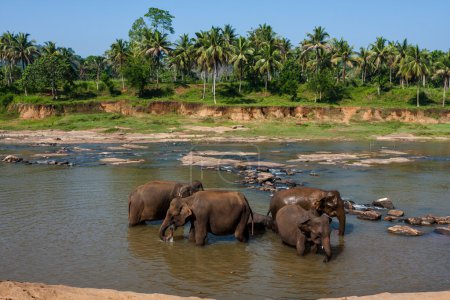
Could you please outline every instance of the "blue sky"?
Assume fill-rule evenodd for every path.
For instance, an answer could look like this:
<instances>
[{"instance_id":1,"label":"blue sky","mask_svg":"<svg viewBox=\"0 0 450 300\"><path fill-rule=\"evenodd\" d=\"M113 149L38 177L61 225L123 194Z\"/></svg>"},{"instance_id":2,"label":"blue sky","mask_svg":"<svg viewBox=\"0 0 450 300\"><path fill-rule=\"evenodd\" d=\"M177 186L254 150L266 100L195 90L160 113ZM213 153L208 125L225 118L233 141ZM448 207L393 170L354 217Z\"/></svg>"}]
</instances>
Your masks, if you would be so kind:
<instances>
[{"instance_id":1,"label":"blue sky","mask_svg":"<svg viewBox=\"0 0 450 300\"><path fill-rule=\"evenodd\" d=\"M78 54L85 56L92 54L102 54L116 38L127 38L129 28L134 20L146 13L150 6L168 10L175 16L174 25L176 31L173 40L181 33L193 33L200 30L229 23L237 29L238 33L243 34L263 23L271 24L277 33L290 39L296 45L317 25L325 26L332 37L343 37L356 47L369 45L378 36L382 35L390 40L401 40L406 37L412 43L418 43L422 48L448 50L450 46L450 0L379 0L375 1L339 0L304 1L300 0L225 0L221 1L207 0L154 0L150 1L140 0L78 0L74 1L50 0L23 0L19 1L2 1L0 8L0 33L7 30L15 32L28 32L39 44L52 39L59 46L72 47Z\"/></svg>"}]
</instances>

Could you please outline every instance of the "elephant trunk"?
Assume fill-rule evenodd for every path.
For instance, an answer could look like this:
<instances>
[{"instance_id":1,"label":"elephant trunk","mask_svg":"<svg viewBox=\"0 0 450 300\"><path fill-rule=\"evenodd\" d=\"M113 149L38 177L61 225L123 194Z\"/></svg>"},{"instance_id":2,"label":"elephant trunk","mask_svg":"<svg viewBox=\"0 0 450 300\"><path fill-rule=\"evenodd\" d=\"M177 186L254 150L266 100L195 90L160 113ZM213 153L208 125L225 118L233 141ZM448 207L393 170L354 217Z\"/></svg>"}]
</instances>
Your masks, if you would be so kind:
<instances>
[{"instance_id":1,"label":"elephant trunk","mask_svg":"<svg viewBox=\"0 0 450 300\"><path fill-rule=\"evenodd\" d=\"M326 256L324 260L324 262L328 262L331 258L332 254L331 250L331 246L330 237L328 236L322 238L322 245L325 252Z\"/></svg>"},{"instance_id":2,"label":"elephant trunk","mask_svg":"<svg viewBox=\"0 0 450 300\"><path fill-rule=\"evenodd\" d=\"M339 235L342 236L343 236L345 232L346 222L346 216L344 208L342 207L343 208L338 211L337 212L337 216L339 223Z\"/></svg>"},{"instance_id":3,"label":"elephant trunk","mask_svg":"<svg viewBox=\"0 0 450 300\"><path fill-rule=\"evenodd\" d=\"M159 231L159 235L161 240L166 241L170 240L173 236L173 229L170 230L170 232L169 236L166 237L165 235L167 228L169 228L171 225L169 220L165 219L163 223L162 223Z\"/></svg>"}]
</instances>

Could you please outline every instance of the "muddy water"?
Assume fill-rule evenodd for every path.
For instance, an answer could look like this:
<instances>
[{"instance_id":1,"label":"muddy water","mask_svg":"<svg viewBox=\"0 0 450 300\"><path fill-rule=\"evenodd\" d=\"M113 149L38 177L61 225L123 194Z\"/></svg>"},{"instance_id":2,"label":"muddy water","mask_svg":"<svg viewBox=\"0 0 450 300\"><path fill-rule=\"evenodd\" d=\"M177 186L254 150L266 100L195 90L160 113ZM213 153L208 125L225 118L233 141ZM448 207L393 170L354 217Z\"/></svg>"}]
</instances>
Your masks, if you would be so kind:
<instances>
[{"instance_id":1,"label":"muddy water","mask_svg":"<svg viewBox=\"0 0 450 300\"><path fill-rule=\"evenodd\" d=\"M266 213L269 201L269 193L248 189L236 182L237 176L224 170L220 172L180 166L179 158L193 148L205 150L235 150L257 152L260 159L284 163L298 154L322 151L359 153L378 151L382 148L407 152L406 156L415 159L411 163L383 165L368 168L300 163L296 166L305 172L293 176L295 180L310 186L339 189L343 197L359 203L368 203L375 199L388 196L409 216L419 216L427 214L450 215L450 142L425 143L309 142L297 144L223 145L159 144L146 145L145 149L112 151L105 149L108 145L80 145L87 150L71 153L66 159L75 163L75 167L0 164L0 279L89 287L211 297L223 299L315 299L321 297L373 294L386 291L401 292L446 290L450 288L450 238L432 233L433 227L425 228L426 234L421 237L404 237L391 235L385 232L390 223L363 221L348 215L347 236L339 238L335 229L332 236L332 248L335 256L330 263L324 264L320 255L310 254L302 258L295 256L295 250L282 244L277 236L271 232L252 238L248 244L237 243L233 237L210 237L206 247L196 247L186 240L187 230L177 229L174 243L163 243L158 240L158 223L132 228L127 227L127 196L137 186L153 179L187 180L191 178L201 179L208 188L229 188L244 191L255 212ZM28 157L58 148L0 145L0 155L15 153ZM111 166L98 164L99 159L106 156L146 159L141 165ZM308 176L313 170L319 177ZM332 226L338 228L334 220Z\"/></svg>"}]
</instances>

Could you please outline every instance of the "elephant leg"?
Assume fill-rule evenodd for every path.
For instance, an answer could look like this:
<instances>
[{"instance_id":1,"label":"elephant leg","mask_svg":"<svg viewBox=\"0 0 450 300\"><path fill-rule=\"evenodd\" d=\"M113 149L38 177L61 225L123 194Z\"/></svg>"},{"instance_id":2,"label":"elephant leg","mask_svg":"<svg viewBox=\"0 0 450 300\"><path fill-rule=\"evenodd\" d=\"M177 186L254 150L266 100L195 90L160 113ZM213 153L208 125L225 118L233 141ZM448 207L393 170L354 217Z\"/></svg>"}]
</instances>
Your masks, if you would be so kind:
<instances>
[{"instance_id":1,"label":"elephant leg","mask_svg":"<svg viewBox=\"0 0 450 300\"><path fill-rule=\"evenodd\" d=\"M317 245L318 244L313 243L311 246L310 250L312 253L316 253L317 255L319 248Z\"/></svg>"},{"instance_id":2,"label":"elephant leg","mask_svg":"<svg viewBox=\"0 0 450 300\"><path fill-rule=\"evenodd\" d=\"M143 219L142 221L141 218L142 212L144 208L142 203L129 202L129 214L128 216L129 226L135 226L143 223Z\"/></svg>"},{"instance_id":3,"label":"elephant leg","mask_svg":"<svg viewBox=\"0 0 450 300\"><path fill-rule=\"evenodd\" d=\"M249 213L245 211L241 214L241 218L237 226L234 234L237 239L241 242L247 242L249 239L249 232L247 224L249 216Z\"/></svg>"},{"instance_id":4,"label":"elephant leg","mask_svg":"<svg viewBox=\"0 0 450 300\"><path fill-rule=\"evenodd\" d=\"M306 239L304 234L299 230L298 229L297 236L297 240L296 245L297 255L302 256L305 254L305 239Z\"/></svg>"},{"instance_id":5,"label":"elephant leg","mask_svg":"<svg viewBox=\"0 0 450 300\"><path fill-rule=\"evenodd\" d=\"M194 242L196 241L195 238L195 228L193 223L191 223L191 227L189 233L189 240L190 242Z\"/></svg>"},{"instance_id":6,"label":"elephant leg","mask_svg":"<svg viewBox=\"0 0 450 300\"><path fill-rule=\"evenodd\" d=\"M339 235L342 236L345 234L346 220L346 218L345 211L339 211L337 212L337 216L339 223Z\"/></svg>"},{"instance_id":7,"label":"elephant leg","mask_svg":"<svg viewBox=\"0 0 450 300\"><path fill-rule=\"evenodd\" d=\"M203 224L196 222L194 232L196 246L204 246L205 244L206 239L207 235L207 224Z\"/></svg>"}]
</instances>

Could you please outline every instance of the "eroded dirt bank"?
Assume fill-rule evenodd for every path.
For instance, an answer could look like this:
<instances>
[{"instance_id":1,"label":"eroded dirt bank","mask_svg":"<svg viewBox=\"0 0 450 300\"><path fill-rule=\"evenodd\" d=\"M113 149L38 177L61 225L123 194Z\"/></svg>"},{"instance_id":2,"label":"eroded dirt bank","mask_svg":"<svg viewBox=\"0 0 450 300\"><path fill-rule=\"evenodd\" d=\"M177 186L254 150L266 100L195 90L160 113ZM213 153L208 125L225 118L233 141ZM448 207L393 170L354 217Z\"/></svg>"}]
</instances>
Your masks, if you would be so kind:
<instances>
[{"instance_id":1,"label":"eroded dirt bank","mask_svg":"<svg viewBox=\"0 0 450 300\"><path fill-rule=\"evenodd\" d=\"M344 123L348 123L352 121L368 121L372 122L389 121L398 121L408 123L433 124L450 122L450 109L387 109L352 107L305 107L301 106L285 107L248 107L226 106L210 106L198 103L190 103L163 101L150 102L146 105L133 105L125 100L117 102L103 102L82 104L60 105L56 106L52 105L16 104L10 106L10 110L18 111L22 119L39 119L74 112L101 112L118 113L130 116L150 114L164 114L173 113L202 118L209 117L218 117L238 121L243 121L286 118L294 118L300 121L318 121Z\"/></svg>"},{"instance_id":2,"label":"eroded dirt bank","mask_svg":"<svg viewBox=\"0 0 450 300\"><path fill-rule=\"evenodd\" d=\"M24 283L9 281L2 281L0 284L0 299L23 300L41 299L50 300L95 300L99 299L122 300L167 300L190 299L201 299L193 297L183 297L159 294L146 294L130 292L124 292L108 289L78 288L60 285L48 285L36 283ZM370 300L445 300L450 299L450 291L444 291L442 292L403 293L397 294L385 293L369 296L333 298L335 300L341 299Z\"/></svg>"}]
</instances>

